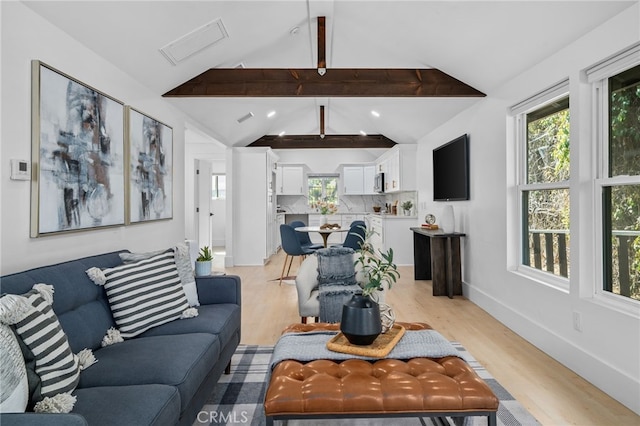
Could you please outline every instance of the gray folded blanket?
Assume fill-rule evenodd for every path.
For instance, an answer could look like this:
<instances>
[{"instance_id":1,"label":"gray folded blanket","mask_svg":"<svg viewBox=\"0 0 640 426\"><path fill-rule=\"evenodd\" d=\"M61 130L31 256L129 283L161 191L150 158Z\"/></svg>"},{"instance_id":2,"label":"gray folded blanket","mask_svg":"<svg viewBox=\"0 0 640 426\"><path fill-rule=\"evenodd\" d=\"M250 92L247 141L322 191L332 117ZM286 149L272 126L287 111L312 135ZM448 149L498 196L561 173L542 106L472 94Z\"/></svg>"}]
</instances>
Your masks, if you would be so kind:
<instances>
[{"instance_id":1,"label":"gray folded blanket","mask_svg":"<svg viewBox=\"0 0 640 426\"><path fill-rule=\"evenodd\" d=\"M315 331L317 332L288 333L281 336L274 348L270 363L270 371L279 363L284 360L294 360L304 362L320 359L339 360L355 359L374 360L381 359L331 351L325 347L327 343L338 331ZM439 358L450 356L462 357L452 344L438 332L434 330L408 330L397 344L385 358L394 359L429 358Z\"/></svg>"},{"instance_id":2,"label":"gray folded blanket","mask_svg":"<svg viewBox=\"0 0 640 426\"><path fill-rule=\"evenodd\" d=\"M335 323L341 321L342 311L342 306L350 299L352 295L362 291L355 279L355 270L353 258L354 249L339 247L331 247L316 251L318 259L318 287L320 307L319 317L321 322Z\"/></svg>"}]
</instances>

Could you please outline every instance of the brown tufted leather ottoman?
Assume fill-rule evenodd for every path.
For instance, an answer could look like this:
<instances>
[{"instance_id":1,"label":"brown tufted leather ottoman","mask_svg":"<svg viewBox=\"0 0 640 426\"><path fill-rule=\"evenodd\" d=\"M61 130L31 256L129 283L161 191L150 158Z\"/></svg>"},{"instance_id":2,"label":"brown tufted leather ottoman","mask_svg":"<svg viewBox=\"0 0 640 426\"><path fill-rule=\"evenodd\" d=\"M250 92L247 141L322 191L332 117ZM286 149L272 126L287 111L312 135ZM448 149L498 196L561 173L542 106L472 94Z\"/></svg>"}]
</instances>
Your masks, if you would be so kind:
<instances>
[{"instance_id":1,"label":"brown tufted leather ottoman","mask_svg":"<svg viewBox=\"0 0 640 426\"><path fill-rule=\"evenodd\" d=\"M457 357L434 358L414 358L409 360L383 359L372 361L357 359L338 361L321 359L303 363L292 360L282 361L274 367L265 397L264 405L267 425L273 425L274 420L296 419L368 417L442 417L487 416L489 425L495 426L499 401L488 386L465 361ZM338 330L339 324L321 324L295 324L286 328L283 332L302 332L322 330ZM424 323L400 323L408 330L432 328Z\"/></svg>"}]
</instances>

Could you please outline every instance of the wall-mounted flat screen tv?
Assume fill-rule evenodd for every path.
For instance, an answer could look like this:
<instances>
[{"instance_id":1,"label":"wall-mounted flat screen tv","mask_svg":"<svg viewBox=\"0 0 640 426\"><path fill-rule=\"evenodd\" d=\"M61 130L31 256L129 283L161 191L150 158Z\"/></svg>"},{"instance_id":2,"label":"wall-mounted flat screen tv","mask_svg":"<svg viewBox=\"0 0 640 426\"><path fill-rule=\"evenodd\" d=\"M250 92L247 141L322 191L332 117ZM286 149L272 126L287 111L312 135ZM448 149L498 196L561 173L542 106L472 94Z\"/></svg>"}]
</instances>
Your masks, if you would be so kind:
<instances>
[{"instance_id":1,"label":"wall-mounted flat screen tv","mask_svg":"<svg viewBox=\"0 0 640 426\"><path fill-rule=\"evenodd\" d=\"M465 134L433 150L433 181L434 201L446 201L469 200L469 136Z\"/></svg>"}]
</instances>

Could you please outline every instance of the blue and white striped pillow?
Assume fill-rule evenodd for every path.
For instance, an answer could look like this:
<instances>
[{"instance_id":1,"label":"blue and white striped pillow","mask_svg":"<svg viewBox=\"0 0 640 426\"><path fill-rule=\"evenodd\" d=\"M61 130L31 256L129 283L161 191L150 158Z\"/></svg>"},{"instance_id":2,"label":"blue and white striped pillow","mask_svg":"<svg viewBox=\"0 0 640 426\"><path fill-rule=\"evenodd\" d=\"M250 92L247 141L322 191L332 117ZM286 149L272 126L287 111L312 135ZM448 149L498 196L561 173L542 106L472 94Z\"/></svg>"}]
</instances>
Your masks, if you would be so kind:
<instances>
[{"instance_id":1,"label":"blue and white striped pillow","mask_svg":"<svg viewBox=\"0 0 640 426\"><path fill-rule=\"evenodd\" d=\"M51 306L53 290L53 286L42 284L36 284L33 289L23 295L5 295L2 299L2 306L6 316L3 320L6 324L12 324L17 334L35 358L35 371L41 382L32 397L34 401L39 401L46 397L51 397L60 393L71 393L76 387L79 380L80 368L78 358L72 352L65 334Z\"/></svg>"},{"instance_id":2,"label":"blue and white striped pillow","mask_svg":"<svg viewBox=\"0 0 640 426\"><path fill-rule=\"evenodd\" d=\"M173 250L168 251L137 262L101 270L104 275L104 285L114 319L122 337L126 339L134 337L153 327L181 318L183 314L189 307L176 265ZM97 284L101 283L93 279ZM88 271L90 277L93 275Z\"/></svg>"}]
</instances>

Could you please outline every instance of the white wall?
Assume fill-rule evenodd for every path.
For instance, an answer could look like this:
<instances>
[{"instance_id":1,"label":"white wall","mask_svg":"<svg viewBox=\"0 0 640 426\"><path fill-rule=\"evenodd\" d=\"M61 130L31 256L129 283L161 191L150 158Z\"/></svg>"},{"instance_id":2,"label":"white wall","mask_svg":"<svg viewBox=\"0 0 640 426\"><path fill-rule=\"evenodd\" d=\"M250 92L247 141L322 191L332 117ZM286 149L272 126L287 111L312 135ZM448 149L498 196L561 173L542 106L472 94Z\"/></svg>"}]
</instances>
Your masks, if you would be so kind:
<instances>
[{"instance_id":1,"label":"white wall","mask_svg":"<svg viewBox=\"0 0 640 426\"><path fill-rule=\"evenodd\" d=\"M640 40L640 9L636 5L511 81L474 106L419 141L418 158L430 162L432 149L464 133L470 133L471 172L471 197L469 201L453 203L457 220L457 230L468 233L464 241L464 292L468 297L510 328L636 412L640 414L640 316L598 302L592 297L580 297L591 285L600 285L601 279L593 275L594 249L591 202L593 197L588 182L579 186L583 189L572 202L572 206L582 206L572 210L571 281L570 291L561 291L513 272L508 262L508 251L514 248L517 220L509 213L508 194L513 184L514 143L506 125L508 108L563 79L570 78L570 94L572 105L572 162L583 161L578 167L581 177L591 168L590 113L589 91L580 80L582 70ZM431 166L418 171L420 200L433 200ZM419 216L432 211L437 216L442 204L427 202L421 206ZM572 315L574 311L581 312L583 332L573 330ZM573 128L577 123L582 129Z\"/></svg>"},{"instance_id":2,"label":"white wall","mask_svg":"<svg viewBox=\"0 0 640 426\"><path fill-rule=\"evenodd\" d=\"M1 2L2 108L0 197L1 201L1 247L0 274L7 274L33 267L124 248L134 251L146 251L169 246L184 239L184 126L185 118L161 98L55 27L19 2ZM31 62L34 58L39 60L173 127L173 164L173 219L155 222L36 238L30 238L30 182L10 180L9 158L31 159Z\"/></svg>"}]
</instances>

